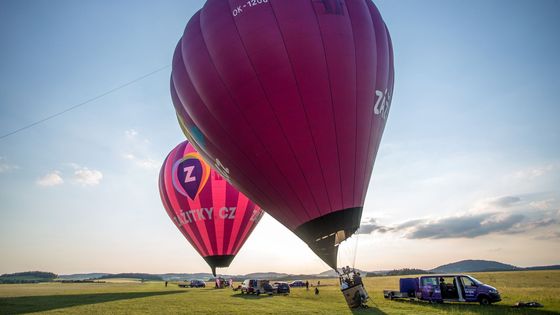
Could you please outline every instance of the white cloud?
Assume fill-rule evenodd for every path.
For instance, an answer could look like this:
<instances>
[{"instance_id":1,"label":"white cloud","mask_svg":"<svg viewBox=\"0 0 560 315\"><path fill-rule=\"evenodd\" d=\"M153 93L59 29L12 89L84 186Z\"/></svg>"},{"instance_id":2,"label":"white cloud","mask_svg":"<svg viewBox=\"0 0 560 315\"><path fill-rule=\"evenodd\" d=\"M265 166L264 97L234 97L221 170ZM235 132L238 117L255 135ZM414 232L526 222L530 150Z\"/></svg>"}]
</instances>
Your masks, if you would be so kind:
<instances>
[{"instance_id":1,"label":"white cloud","mask_svg":"<svg viewBox=\"0 0 560 315\"><path fill-rule=\"evenodd\" d=\"M550 199L534 201L530 202L530 204L529 204L532 208L540 210L547 210L551 209L555 201L556 200L552 198Z\"/></svg>"},{"instance_id":2,"label":"white cloud","mask_svg":"<svg viewBox=\"0 0 560 315\"><path fill-rule=\"evenodd\" d=\"M138 132L134 129L130 129L125 131L125 134L127 138L131 138L131 139L136 137L138 134Z\"/></svg>"},{"instance_id":3,"label":"white cloud","mask_svg":"<svg viewBox=\"0 0 560 315\"><path fill-rule=\"evenodd\" d=\"M103 175L100 171L96 170L91 170L86 167L83 167L76 170L75 170L74 174L74 178L76 181L78 183L85 186L92 186L100 184L101 181L103 177Z\"/></svg>"},{"instance_id":4,"label":"white cloud","mask_svg":"<svg viewBox=\"0 0 560 315\"><path fill-rule=\"evenodd\" d=\"M59 185L63 184L64 182L63 178L60 176L60 172L56 170L55 170L39 178L36 182L37 185L47 187Z\"/></svg>"},{"instance_id":5,"label":"white cloud","mask_svg":"<svg viewBox=\"0 0 560 315\"><path fill-rule=\"evenodd\" d=\"M143 169L150 170L158 169L161 165L160 161L153 159L149 149L151 142L149 139L139 136L139 132L134 129L130 129L125 131L127 141L125 150L129 152L124 153L121 155L123 159L133 162L132 164L138 167Z\"/></svg>"},{"instance_id":6,"label":"white cloud","mask_svg":"<svg viewBox=\"0 0 560 315\"><path fill-rule=\"evenodd\" d=\"M127 153L122 155L122 157L126 160L133 161L135 165L141 168L150 170L153 169L157 169L160 167L161 163L158 161L151 158L141 158L131 153Z\"/></svg>"},{"instance_id":7,"label":"white cloud","mask_svg":"<svg viewBox=\"0 0 560 315\"><path fill-rule=\"evenodd\" d=\"M531 180L540 177L549 173L557 169L559 165L554 164L550 164L546 165L529 168L515 172L512 177L516 179L523 180Z\"/></svg>"},{"instance_id":8,"label":"white cloud","mask_svg":"<svg viewBox=\"0 0 560 315\"><path fill-rule=\"evenodd\" d=\"M3 173L11 171L17 169L19 169L19 166L12 164L10 164L8 163L6 158L2 156L0 156L0 173Z\"/></svg>"},{"instance_id":9,"label":"white cloud","mask_svg":"<svg viewBox=\"0 0 560 315\"><path fill-rule=\"evenodd\" d=\"M136 163L139 167L147 169L157 169L160 167L160 163L157 161L153 159L149 158L145 159L140 159L136 161Z\"/></svg>"}]
</instances>

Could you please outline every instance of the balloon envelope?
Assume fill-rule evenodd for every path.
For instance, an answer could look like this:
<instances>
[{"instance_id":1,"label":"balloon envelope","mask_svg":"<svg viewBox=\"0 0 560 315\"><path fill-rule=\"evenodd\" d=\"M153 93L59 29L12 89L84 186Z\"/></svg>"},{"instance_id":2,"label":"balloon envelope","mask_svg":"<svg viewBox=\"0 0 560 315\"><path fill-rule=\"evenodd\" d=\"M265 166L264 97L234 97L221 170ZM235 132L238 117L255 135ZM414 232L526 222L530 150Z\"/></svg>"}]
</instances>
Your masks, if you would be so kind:
<instances>
[{"instance_id":1,"label":"balloon envelope","mask_svg":"<svg viewBox=\"0 0 560 315\"><path fill-rule=\"evenodd\" d=\"M366 192L387 117L393 92L393 53L388 31L377 9L370 0L267 1L209 0L189 21L174 54L171 87L175 108L187 133L191 134L209 161L239 189L264 208L275 218L298 235L331 267L336 268L337 245L356 231L359 226Z\"/></svg>"},{"instance_id":2,"label":"balloon envelope","mask_svg":"<svg viewBox=\"0 0 560 315\"><path fill-rule=\"evenodd\" d=\"M239 192L218 173L212 170L190 143L185 141L172 150L165 160L161 169L159 180L160 195L164 206L168 214L180 231L210 266L215 276L215 267L228 267L261 218L263 211L245 196Z\"/></svg>"}]
</instances>

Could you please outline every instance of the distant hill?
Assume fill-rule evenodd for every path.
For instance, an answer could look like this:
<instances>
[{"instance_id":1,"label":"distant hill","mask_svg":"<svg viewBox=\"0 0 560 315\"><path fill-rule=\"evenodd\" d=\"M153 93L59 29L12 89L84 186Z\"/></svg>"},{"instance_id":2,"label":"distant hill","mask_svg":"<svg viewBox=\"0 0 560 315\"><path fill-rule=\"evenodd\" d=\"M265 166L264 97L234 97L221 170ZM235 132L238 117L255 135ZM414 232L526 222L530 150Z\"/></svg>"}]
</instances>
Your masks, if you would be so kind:
<instances>
[{"instance_id":1,"label":"distant hill","mask_svg":"<svg viewBox=\"0 0 560 315\"><path fill-rule=\"evenodd\" d=\"M432 273L432 272L420 269L412 268L405 268L401 269L397 269L388 271L378 272L368 272L367 275L368 277L383 276L392 276L409 275L413 275L428 274Z\"/></svg>"},{"instance_id":2,"label":"distant hill","mask_svg":"<svg viewBox=\"0 0 560 315\"><path fill-rule=\"evenodd\" d=\"M335 277L338 277L337 273L333 270L332 269L325 271L318 274L315 276L329 278ZM355 270L358 272L360 272L360 274L364 275L368 274L368 272L363 270L357 269ZM338 270L341 274L342 273L342 269L340 268L338 268Z\"/></svg>"},{"instance_id":3,"label":"distant hill","mask_svg":"<svg viewBox=\"0 0 560 315\"><path fill-rule=\"evenodd\" d=\"M110 274L106 273L86 273L84 274L80 274L60 275L58 276L57 280L82 280L97 279Z\"/></svg>"},{"instance_id":4,"label":"distant hill","mask_svg":"<svg viewBox=\"0 0 560 315\"><path fill-rule=\"evenodd\" d=\"M256 272L258 273L254 273L246 274L245 276L246 278L261 279L274 279L285 278L291 275L285 273L267 272Z\"/></svg>"},{"instance_id":5,"label":"distant hill","mask_svg":"<svg viewBox=\"0 0 560 315\"><path fill-rule=\"evenodd\" d=\"M0 276L0 283L29 283L48 282L52 281L58 276L55 274L50 272L32 271L24 272L9 274L4 274Z\"/></svg>"},{"instance_id":6,"label":"distant hill","mask_svg":"<svg viewBox=\"0 0 560 315\"><path fill-rule=\"evenodd\" d=\"M213 276L213 275L209 273L168 273L159 275L164 281L181 281L200 280L207 280L214 277Z\"/></svg>"},{"instance_id":7,"label":"distant hill","mask_svg":"<svg viewBox=\"0 0 560 315\"><path fill-rule=\"evenodd\" d=\"M548 266L538 266L523 268L523 270L560 270L560 265L552 265Z\"/></svg>"},{"instance_id":8,"label":"distant hill","mask_svg":"<svg viewBox=\"0 0 560 315\"><path fill-rule=\"evenodd\" d=\"M137 279L141 279L151 281L163 281L162 277L158 275L149 274L141 273L120 273L118 274L110 274L103 276L102 276L97 279L107 279L118 278Z\"/></svg>"},{"instance_id":9,"label":"distant hill","mask_svg":"<svg viewBox=\"0 0 560 315\"><path fill-rule=\"evenodd\" d=\"M456 262L439 266L429 271L433 273L452 273L475 272L498 271L510 271L521 270L522 268L515 266L494 261L480 260L464 260Z\"/></svg>"}]
</instances>

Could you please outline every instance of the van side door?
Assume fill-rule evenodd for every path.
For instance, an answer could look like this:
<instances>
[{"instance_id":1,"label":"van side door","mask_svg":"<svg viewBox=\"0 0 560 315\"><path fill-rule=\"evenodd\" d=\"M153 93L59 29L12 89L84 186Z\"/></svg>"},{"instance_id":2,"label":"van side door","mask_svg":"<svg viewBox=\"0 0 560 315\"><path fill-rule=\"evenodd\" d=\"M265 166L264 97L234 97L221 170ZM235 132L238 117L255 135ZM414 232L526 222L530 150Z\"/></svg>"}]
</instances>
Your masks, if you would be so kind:
<instances>
[{"instance_id":1,"label":"van side door","mask_svg":"<svg viewBox=\"0 0 560 315\"><path fill-rule=\"evenodd\" d=\"M477 300L477 291L478 287L474 281L473 281L469 278L465 276L461 276L461 282L464 288L464 292L465 294L464 299L468 302L476 302Z\"/></svg>"},{"instance_id":2,"label":"van side door","mask_svg":"<svg viewBox=\"0 0 560 315\"><path fill-rule=\"evenodd\" d=\"M439 287L438 282L436 277L421 277L420 281L422 298L424 300L441 300L442 298L441 291Z\"/></svg>"}]
</instances>

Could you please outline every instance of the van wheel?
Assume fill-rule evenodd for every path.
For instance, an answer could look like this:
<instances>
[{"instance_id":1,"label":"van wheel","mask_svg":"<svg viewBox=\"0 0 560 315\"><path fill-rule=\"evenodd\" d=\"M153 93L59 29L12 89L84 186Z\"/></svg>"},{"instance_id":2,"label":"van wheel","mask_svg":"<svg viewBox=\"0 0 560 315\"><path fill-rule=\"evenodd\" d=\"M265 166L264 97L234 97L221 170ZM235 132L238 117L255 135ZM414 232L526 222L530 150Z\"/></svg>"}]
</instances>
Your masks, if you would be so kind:
<instances>
[{"instance_id":1,"label":"van wheel","mask_svg":"<svg viewBox=\"0 0 560 315\"><path fill-rule=\"evenodd\" d=\"M258 296L260 295L260 291L259 289L256 293L257 297Z\"/></svg>"},{"instance_id":2,"label":"van wheel","mask_svg":"<svg viewBox=\"0 0 560 315\"><path fill-rule=\"evenodd\" d=\"M489 305L491 304L489 298L485 296L481 296L479 299L480 306L481 305Z\"/></svg>"}]
</instances>

